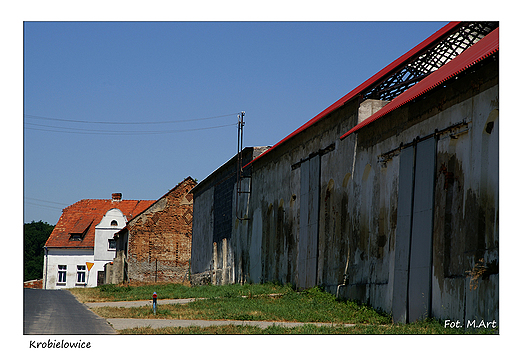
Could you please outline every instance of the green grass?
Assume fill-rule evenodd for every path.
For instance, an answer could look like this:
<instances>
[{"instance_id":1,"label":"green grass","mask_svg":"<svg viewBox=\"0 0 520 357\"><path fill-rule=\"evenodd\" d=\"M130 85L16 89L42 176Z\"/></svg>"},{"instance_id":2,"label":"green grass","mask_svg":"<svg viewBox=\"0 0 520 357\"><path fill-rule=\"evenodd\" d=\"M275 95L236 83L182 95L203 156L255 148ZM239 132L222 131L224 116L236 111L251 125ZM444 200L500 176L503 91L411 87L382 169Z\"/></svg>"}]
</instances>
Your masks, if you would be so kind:
<instances>
[{"instance_id":1,"label":"green grass","mask_svg":"<svg viewBox=\"0 0 520 357\"><path fill-rule=\"evenodd\" d=\"M380 314L368 306L360 305L350 301L344 302L337 301L333 295L318 288L309 289L302 292L297 292L285 286L285 292L279 295L271 296L264 294L257 294L243 295L243 291L237 293L197 300L185 305L163 305L159 304L156 316L149 307L122 308L112 307L105 307L91 308L99 315L106 318L139 318L229 320L272 321L309 322L353 323L362 324L391 324L391 319L388 315ZM272 292L269 284L261 289L256 288L255 291ZM276 287L277 291L282 288Z\"/></svg>"},{"instance_id":2,"label":"green grass","mask_svg":"<svg viewBox=\"0 0 520 357\"><path fill-rule=\"evenodd\" d=\"M106 285L94 288L70 289L82 302L103 301L117 301L150 300L154 291L159 295L159 305L155 316L149 306L128 308L108 307L90 308L97 314L106 318L179 319L196 320L232 320L306 322L323 322L339 324L356 324L354 327L305 325L301 327L289 328L274 326L264 329L252 326L234 326L188 327L180 328L172 327L156 329L140 328L118 331L123 334L497 334L498 330L479 329L471 330L444 328L443 322L435 320L428 320L410 324L393 324L391 317L387 314L379 312L368 306L349 301L337 301L335 296L317 287L298 292L289 285L284 286L269 283L265 284L190 287L185 285L175 284L146 285L142 286L126 286ZM176 298L205 298L182 305L173 305L161 304L161 299L173 299Z\"/></svg>"},{"instance_id":3,"label":"green grass","mask_svg":"<svg viewBox=\"0 0 520 357\"><path fill-rule=\"evenodd\" d=\"M118 331L119 334L147 335L150 334L156 335L167 334L194 334L199 335L210 334L214 335L218 334L229 335L235 334L254 335L281 335L290 334L321 335L334 335L338 334L343 335L347 334L358 335L421 335L470 334L492 334L496 332L490 330L466 331L463 329L446 329L437 321L425 321L405 325L401 324L379 325L357 325L352 327L334 326L336 327L324 326L316 326L309 324L293 328L289 328L278 326L271 326L264 329L254 326L228 325L219 326L201 327L192 326L188 327L167 327L154 329L150 327L145 327L129 329Z\"/></svg>"},{"instance_id":4,"label":"green grass","mask_svg":"<svg viewBox=\"0 0 520 357\"><path fill-rule=\"evenodd\" d=\"M222 286L208 285L191 287L187 285L179 284L162 284L135 286L115 285L111 284L90 288L73 288L69 290L82 302L113 301L124 301L151 300L154 292L157 292L158 299L200 298L232 297L245 296L268 294L282 294L293 290L290 285L283 286L278 284L269 283L263 284L228 285Z\"/></svg>"}]
</instances>

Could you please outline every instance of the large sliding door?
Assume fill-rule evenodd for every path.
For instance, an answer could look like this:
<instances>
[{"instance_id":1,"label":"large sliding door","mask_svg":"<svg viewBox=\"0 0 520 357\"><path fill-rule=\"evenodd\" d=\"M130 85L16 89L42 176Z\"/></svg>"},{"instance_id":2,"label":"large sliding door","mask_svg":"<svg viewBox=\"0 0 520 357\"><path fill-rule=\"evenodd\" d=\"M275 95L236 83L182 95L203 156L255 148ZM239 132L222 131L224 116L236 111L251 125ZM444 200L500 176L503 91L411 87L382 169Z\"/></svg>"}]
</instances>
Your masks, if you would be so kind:
<instances>
[{"instance_id":1,"label":"large sliding door","mask_svg":"<svg viewBox=\"0 0 520 357\"><path fill-rule=\"evenodd\" d=\"M396 238L395 268L392 310L395 322L411 322L431 316L431 282L434 191L436 147L435 137L431 137L401 151L399 175L398 215Z\"/></svg>"},{"instance_id":2,"label":"large sliding door","mask_svg":"<svg viewBox=\"0 0 520 357\"><path fill-rule=\"evenodd\" d=\"M320 174L320 156L316 155L301 163L300 196L300 227L298 249L298 288L307 288L316 285L317 277L318 234L319 204Z\"/></svg>"}]
</instances>

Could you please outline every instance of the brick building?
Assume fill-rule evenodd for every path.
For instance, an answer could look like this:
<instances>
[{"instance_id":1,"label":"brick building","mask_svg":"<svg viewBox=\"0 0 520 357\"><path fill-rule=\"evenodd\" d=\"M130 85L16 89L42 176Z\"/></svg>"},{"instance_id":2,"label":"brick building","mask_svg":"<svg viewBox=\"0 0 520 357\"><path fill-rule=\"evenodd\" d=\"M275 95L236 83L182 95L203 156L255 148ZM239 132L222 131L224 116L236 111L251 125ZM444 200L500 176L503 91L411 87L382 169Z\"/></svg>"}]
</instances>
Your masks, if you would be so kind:
<instances>
[{"instance_id":1,"label":"brick building","mask_svg":"<svg viewBox=\"0 0 520 357\"><path fill-rule=\"evenodd\" d=\"M194 179L188 177L155 202L147 209L129 221L125 227L114 235L116 242L116 256L112 264L106 266L107 283L117 283L134 281L145 282L158 282L163 281L180 282L188 278L191 250L193 207L191 190L196 184Z\"/></svg>"}]
</instances>

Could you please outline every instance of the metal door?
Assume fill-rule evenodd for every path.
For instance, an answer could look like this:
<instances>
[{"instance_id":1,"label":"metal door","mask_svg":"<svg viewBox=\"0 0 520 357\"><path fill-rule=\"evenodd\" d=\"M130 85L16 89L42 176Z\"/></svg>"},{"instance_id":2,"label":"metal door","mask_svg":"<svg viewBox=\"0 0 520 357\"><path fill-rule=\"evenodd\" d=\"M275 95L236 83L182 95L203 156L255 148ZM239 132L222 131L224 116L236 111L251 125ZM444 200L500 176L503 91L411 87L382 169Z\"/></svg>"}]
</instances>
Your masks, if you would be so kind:
<instances>
[{"instance_id":1,"label":"metal door","mask_svg":"<svg viewBox=\"0 0 520 357\"><path fill-rule=\"evenodd\" d=\"M431 308L431 281L432 251L434 183L435 157L436 151L435 138L433 137L417 144L413 206L412 230L410 252L409 289L408 293L409 305L409 320L410 322L429 317Z\"/></svg>"},{"instance_id":2,"label":"metal door","mask_svg":"<svg viewBox=\"0 0 520 357\"><path fill-rule=\"evenodd\" d=\"M433 137L402 150L400 156L398 204L395 255L395 263L392 308L394 322L411 322L430 316L431 306L431 281L434 187L435 171L436 145L435 138Z\"/></svg>"},{"instance_id":3,"label":"metal door","mask_svg":"<svg viewBox=\"0 0 520 357\"><path fill-rule=\"evenodd\" d=\"M411 228L412 220L413 189L414 177L414 160L415 152L414 147L409 147L402 150L400 154L398 203L395 251L395 261L393 290L392 309L394 322L407 323L408 298L408 280L410 249Z\"/></svg>"},{"instance_id":4,"label":"metal door","mask_svg":"<svg viewBox=\"0 0 520 357\"><path fill-rule=\"evenodd\" d=\"M317 271L318 237L319 201L320 175L320 156L316 155L305 161L301 165L300 196L300 230L298 248L298 287L303 288L307 288L316 285Z\"/></svg>"}]
</instances>

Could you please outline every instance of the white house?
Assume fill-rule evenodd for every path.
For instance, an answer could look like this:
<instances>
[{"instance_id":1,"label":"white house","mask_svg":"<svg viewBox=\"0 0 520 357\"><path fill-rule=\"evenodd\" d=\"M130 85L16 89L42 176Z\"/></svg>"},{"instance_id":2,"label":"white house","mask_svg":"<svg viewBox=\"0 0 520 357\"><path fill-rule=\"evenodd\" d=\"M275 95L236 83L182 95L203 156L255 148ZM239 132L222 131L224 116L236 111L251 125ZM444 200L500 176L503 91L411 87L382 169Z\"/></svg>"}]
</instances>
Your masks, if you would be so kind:
<instances>
[{"instance_id":1,"label":"white house","mask_svg":"<svg viewBox=\"0 0 520 357\"><path fill-rule=\"evenodd\" d=\"M149 200L122 200L122 193L113 193L111 199L84 199L64 209L62 215L46 243L45 248L43 289L57 289L87 286L92 287L104 282L104 265L114 260L116 248L112 235L126 226L126 222L149 207L155 201Z\"/></svg>"}]
</instances>

